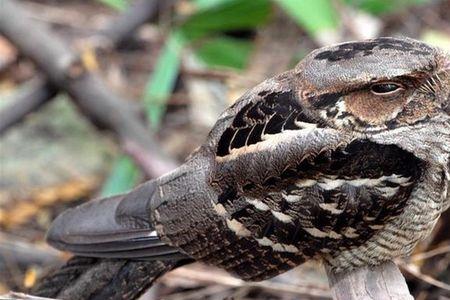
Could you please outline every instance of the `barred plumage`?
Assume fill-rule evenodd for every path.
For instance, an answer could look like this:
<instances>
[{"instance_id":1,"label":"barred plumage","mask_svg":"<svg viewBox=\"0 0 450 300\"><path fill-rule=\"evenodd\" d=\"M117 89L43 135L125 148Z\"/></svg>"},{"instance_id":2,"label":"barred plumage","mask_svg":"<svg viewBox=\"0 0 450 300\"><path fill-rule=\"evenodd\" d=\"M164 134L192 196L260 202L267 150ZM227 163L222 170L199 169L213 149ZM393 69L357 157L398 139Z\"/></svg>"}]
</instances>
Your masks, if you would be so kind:
<instances>
[{"instance_id":1,"label":"barred plumage","mask_svg":"<svg viewBox=\"0 0 450 300\"><path fill-rule=\"evenodd\" d=\"M231 271L244 279L259 280L271 277L290 269L309 259L320 259L339 271L366 265L376 265L393 258L410 254L416 243L430 232L441 212L449 206L448 185L450 178L450 66L448 54L420 42L409 39L378 38L374 40L346 43L317 50L309 55L292 70L267 80L248 92L221 116L202 147L190 157L186 163L170 174L144 184L126 195L91 202L62 214L55 222L49 233L49 242L57 247L85 256L178 261L201 260Z\"/></svg>"}]
</instances>

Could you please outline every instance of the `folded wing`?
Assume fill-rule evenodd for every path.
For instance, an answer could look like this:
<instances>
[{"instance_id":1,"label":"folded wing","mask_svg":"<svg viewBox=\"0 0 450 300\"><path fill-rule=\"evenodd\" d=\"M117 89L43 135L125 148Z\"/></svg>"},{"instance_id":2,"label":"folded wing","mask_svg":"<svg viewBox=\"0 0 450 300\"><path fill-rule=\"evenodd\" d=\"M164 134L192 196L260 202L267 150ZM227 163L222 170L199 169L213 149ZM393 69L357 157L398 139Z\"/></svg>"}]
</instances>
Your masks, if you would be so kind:
<instances>
[{"instance_id":1,"label":"folded wing","mask_svg":"<svg viewBox=\"0 0 450 300\"><path fill-rule=\"evenodd\" d=\"M134 190L126 194L91 201L82 205L66 211L54 221L47 235L48 243L61 250L68 251L80 256L153 260L185 258L187 257L176 249L162 242L150 222L151 214L149 207L150 201L155 190L156 183L152 180L139 186Z\"/></svg>"}]
</instances>

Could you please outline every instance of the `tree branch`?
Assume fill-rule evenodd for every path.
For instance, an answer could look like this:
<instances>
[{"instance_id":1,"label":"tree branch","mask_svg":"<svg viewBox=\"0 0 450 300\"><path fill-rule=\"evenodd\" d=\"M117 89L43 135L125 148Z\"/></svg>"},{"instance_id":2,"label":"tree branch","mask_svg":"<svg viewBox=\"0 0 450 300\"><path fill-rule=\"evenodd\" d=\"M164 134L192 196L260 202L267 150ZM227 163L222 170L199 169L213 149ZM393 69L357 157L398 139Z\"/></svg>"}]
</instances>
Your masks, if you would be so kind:
<instances>
[{"instance_id":1,"label":"tree branch","mask_svg":"<svg viewBox=\"0 0 450 300\"><path fill-rule=\"evenodd\" d=\"M173 2L171 1L145 0L136 0L130 3L130 7L117 18L110 22L106 29L100 31L98 35L102 40L105 39L107 40L106 44L112 48L120 45L128 39L141 25L157 16L158 11L160 11L159 6L169 4L166 2Z\"/></svg>"},{"instance_id":2,"label":"tree branch","mask_svg":"<svg viewBox=\"0 0 450 300\"><path fill-rule=\"evenodd\" d=\"M370 268L366 267L361 268L348 272L336 273L327 267L327 272L332 292L333 298L337 300L381 299L413 300L404 278L395 263L390 261L378 266Z\"/></svg>"},{"instance_id":3,"label":"tree branch","mask_svg":"<svg viewBox=\"0 0 450 300\"><path fill-rule=\"evenodd\" d=\"M103 49L108 48L114 48L118 46L129 38L137 28L146 22L156 17L161 5L158 0L138 0L131 3L128 9L117 18L111 21L105 29L100 31L93 39L97 41L95 45ZM11 100L11 105L0 110L0 135L5 132L11 127L23 120L26 115L38 109L45 103L53 98L57 93L57 88L49 82L46 82L41 79L32 82L29 87L24 92L20 92L15 95L18 99ZM169 5L166 1L164 5Z\"/></svg>"},{"instance_id":4,"label":"tree branch","mask_svg":"<svg viewBox=\"0 0 450 300\"><path fill-rule=\"evenodd\" d=\"M23 120L28 114L36 110L49 100L53 98L57 93L57 89L49 83L40 78L38 79L34 79L24 87L19 89L10 101L8 105L0 110L0 135L4 133L9 128Z\"/></svg>"},{"instance_id":5,"label":"tree branch","mask_svg":"<svg viewBox=\"0 0 450 300\"><path fill-rule=\"evenodd\" d=\"M23 293L13 292L9 292L8 294L1 296L3 295L0 295L0 299L17 300L55 300L57 299L44 297L39 297Z\"/></svg>"},{"instance_id":6,"label":"tree branch","mask_svg":"<svg viewBox=\"0 0 450 300\"><path fill-rule=\"evenodd\" d=\"M60 252L47 246L48 247L41 247L24 240L22 240L15 236L11 236L0 232L0 273L5 274L7 266L12 263L16 266L45 265L50 265L63 262L63 258Z\"/></svg>"},{"instance_id":7,"label":"tree branch","mask_svg":"<svg viewBox=\"0 0 450 300\"><path fill-rule=\"evenodd\" d=\"M30 19L20 6L14 0L1 0L0 5L0 32L16 46L22 52L29 57L45 72L52 84L68 92L77 105L93 123L101 127L109 129L115 133L120 143L138 163L149 177L157 177L175 168L177 164L166 155L155 141L154 137L140 121L129 105L110 90L102 80L85 66L80 56L75 53L60 40L52 35L47 27Z\"/></svg>"}]
</instances>

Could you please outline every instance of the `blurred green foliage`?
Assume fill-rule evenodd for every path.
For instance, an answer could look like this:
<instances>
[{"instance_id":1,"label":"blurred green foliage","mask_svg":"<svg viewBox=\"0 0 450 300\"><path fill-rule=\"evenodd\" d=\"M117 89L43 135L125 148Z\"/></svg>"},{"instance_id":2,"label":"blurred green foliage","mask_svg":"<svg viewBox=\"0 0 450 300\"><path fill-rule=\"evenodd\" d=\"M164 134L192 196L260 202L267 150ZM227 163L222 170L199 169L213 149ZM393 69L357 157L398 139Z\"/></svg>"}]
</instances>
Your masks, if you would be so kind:
<instances>
[{"instance_id":1,"label":"blurred green foliage","mask_svg":"<svg viewBox=\"0 0 450 300\"><path fill-rule=\"evenodd\" d=\"M271 3L267 0L229 0L217 1L217 5L210 5L206 8L199 9L197 12L187 18L178 25L186 38L192 41L199 38L209 35L234 30L250 30L267 23L271 13Z\"/></svg>"},{"instance_id":2,"label":"blurred green foliage","mask_svg":"<svg viewBox=\"0 0 450 300\"><path fill-rule=\"evenodd\" d=\"M115 9L120 10L124 10L128 5L128 1L126 0L97 0Z\"/></svg>"},{"instance_id":3,"label":"blurred green foliage","mask_svg":"<svg viewBox=\"0 0 450 300\"><path fill-rule=\"evenodd\" d=\"M303 28L311 35L313 36L317 35L320 31L337 30L339 19L331 1L327 0L301 1L293 0L275 0L286 12L289 15Z\"/></svg>"},{"instance_id":4,"label":"blurred green foliage","mask_svg":"<svg viewBox=\"0 0 450 300\"><path fill-rule=\"evenodd\" d=\"M106 181L105 181L101 190L101 194L103 197L107 197L122 193L130 189L136 185L139 181L141 177L140 171L129 156L122 155L115 161L110 174Z\"/></svg>"},{"instance_id":5,"label":"blurred green foliage","mask_svg":"<svg viewBox=\"0 0 450 300\"><path fill-rule=\"evenodd\" d=\"M396 1L390 0L344 0L347 4L366 11L370 13L377 14L389 13L399 9L406 8L411 5L421 4L431 1L429 0L394 0Z\"/></svg>"},{"instance_id":6,"label":"blurred green foliage","mask_svg":"<svg viewBox=\"0 0 450 300\"><path fill-rule=\"evenodd\" d=\"M253 48L253 44L247 40L223 36L216 36L218 37L213 37L201 43L199 46L194 48L198 57L210 67L219 66L237 69L244 69L246 65Z\"/></svg>"},{"instance_id":7,"label":"blurred green foliage","mask_svg":"<svg viewBox=\"0 0 450 300\"><path fill-rule=\"evenodd\" d=\"M166 103L172 92L177 78L181 61L181 52L186 42L184 35L179 30L173 30L169 35L164 46L161 51L144 93L144 102L147 115L152 129L157 130L161 121L163 115L165 111Z\"/></svg>"},{"instance_id":8,"label":"blurred green foliage","mask_svg":"<svg viewBox=\"0 0 450 300\"><path fill-rule=\"evenodd\" d=\"M160 124L166 108L166 103L172 92L179 72L182 50L186 47L192 48L200 60L210 67L226 67L240 70L245 68L253 48L253 41L251 35L236 36L233 32L251 31L270 23L274 5L278 6L286 12L307 33L314 38L323 31L339 30L340 16L331 0L191 0L190 2L196 9L191 15L176 18L158 58L157 62L145 89L143 99L147 116L152 130L157 130ZM133 187L142 176L132 161L125 156L118 159L102 191L105 196L125 191ZM345 5L376 15L392 12L416 4L421 4L432 0L341 0ZM98 0L117 9L125 9L128 4L127 0Z\"/></svg>"},{"instance_id":9,"label":"blurred green foliage","mask_svg":"<svg viewBox=\"0 0 450 300\"><path fill-rule=\"evenodd\" d=\"M167 100L170 96L178 74L181 58L181 51L185 42L184 36L177 31L173 31L168 37L159 57L145 89L143 98L145 106L145 110L151 126L152 130L157 130L165 110ZM115 163L112 170L101 191L102 196L108 196L124 192L136 185L142 176L138 168L130 158L122 155Z\"/></svg>"}]
</instances>

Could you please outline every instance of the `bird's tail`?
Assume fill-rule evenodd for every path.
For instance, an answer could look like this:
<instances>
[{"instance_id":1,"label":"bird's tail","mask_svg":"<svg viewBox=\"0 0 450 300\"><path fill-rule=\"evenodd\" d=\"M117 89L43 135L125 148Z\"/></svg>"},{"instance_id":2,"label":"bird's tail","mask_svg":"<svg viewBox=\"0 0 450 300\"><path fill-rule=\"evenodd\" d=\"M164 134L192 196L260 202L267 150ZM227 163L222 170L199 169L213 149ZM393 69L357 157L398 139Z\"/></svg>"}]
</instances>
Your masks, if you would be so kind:
<instances>
[{"instance_id":1,"label":"bird's tail","mask_svg":"<svg viewBox=\"0 0 450 300\"><path fill-rule=\"evenodd\" d=\"M62 299L78 300L105 299L135 299L142 293L149 288L156 279L173 268L190 260L185 254L180 253L178 249L166 244L161 240L152 224L152 218L151 201L159 184L155 180L144 183L126 194L90 201L79 206L68 210L61 214L52 224L47 234L47 241L58 249L74 253L75 257L70 260L60 269L44 278L33 291L37 295Z\"/></svg>"},{"instance_id":2,"label":"bird's tail","mask_svg":"<svg viewBox=\"0 0 450 300\"><path fill-rule=\"evenodd\" d=\"M36 296L72 300L136 299L149 288L150 288L155 280L167 272L179 265L179 260L170 260L136 261L124 259L92 258L75 256L71 259L61 268L47 275L36 285L31 293Z\"/></svg>"}]
</instances>

